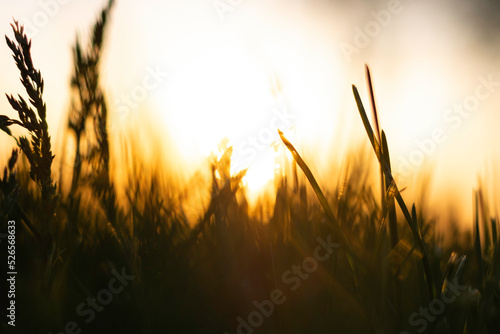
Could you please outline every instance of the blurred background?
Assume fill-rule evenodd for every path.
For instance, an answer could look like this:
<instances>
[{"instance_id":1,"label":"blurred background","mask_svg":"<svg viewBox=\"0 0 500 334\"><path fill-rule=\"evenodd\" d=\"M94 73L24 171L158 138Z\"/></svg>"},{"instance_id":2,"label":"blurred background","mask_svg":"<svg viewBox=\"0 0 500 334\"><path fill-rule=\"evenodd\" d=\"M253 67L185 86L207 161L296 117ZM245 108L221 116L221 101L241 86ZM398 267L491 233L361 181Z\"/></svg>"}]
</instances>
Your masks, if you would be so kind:
<instances>
[{"instance_id":1,"label":"blurred background","mask_svg":"<svg viewBox=\"0 0 500 334\"><path fill-rule=\"evenodd\" d=\"M344 163L349 150L367 146L368 142L352 94L351 84L356 84L368 107L364 63L371 67L381 126L387 134L394 170L405 197L412 198L426 184L425 201L442 218L452 215L468 230L471 226L473 189L481 183L493 204L500 204L494 190L498 186L499 142L500 69L498 65L500 9L496 1L439 0L401 1L253 0L117 1L111 17L102 64L102 83L106 90L110 109L112 147L134 130L134 140L147 160L156 160L160 153L167 157L161 163L171 173L186 179L202 166L212 151L216 154L223 138L234 148L233 172L249 167L245 182L256 193L271 180L278 167L274 158L274 145L278 139L276 128L282 129L296 146L323 186L337 181L335 173ZM23 23L31 40L34 63L44 75L49 126L55 147L64 134L70 102L69 85L72 69L72 46L77 36L84 40L105 0L28 0L20 2L2 0L0 4L0 34L12 36L10 25L13 18ZM14 95L22 90L10 51L5 44L0 49L0 91ZM0 138L0 159L4 165L15 142L3 134ZM62 148L58 148L55 161L58 171L71 171L72 165L59 158ZM16 117L6 98L0 98L2 114ZM372 162L375 167L375 155L366 149Z\"/></svg>"}]
</instances>

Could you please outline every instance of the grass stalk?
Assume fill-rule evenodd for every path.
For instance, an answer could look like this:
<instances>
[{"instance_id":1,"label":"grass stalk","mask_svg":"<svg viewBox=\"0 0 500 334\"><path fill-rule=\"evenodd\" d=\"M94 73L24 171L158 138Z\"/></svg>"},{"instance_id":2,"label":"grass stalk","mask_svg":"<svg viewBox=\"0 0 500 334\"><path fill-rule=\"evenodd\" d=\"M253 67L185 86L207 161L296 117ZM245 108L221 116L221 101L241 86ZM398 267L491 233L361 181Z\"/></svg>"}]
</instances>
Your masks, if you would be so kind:
<instances>
[{"instance_id":1,"label":"grass stalk","mask_svg":"<svg viewBox=\"0 0 500 334\"><path fill-rule=\"evenodd\" d=\"M479 196L477 190L474 193L474 236L475 234L474 249L476 258L477 266L477 285L482 288L484 287L483 268L483 261L482 252L481 239L479 223Z\"/></svg>"},{"instance_id":2,"label":"grass stalk","mask_svg":"<svg viewBox=\"0 0 500 334\"><path fill-rule=\"evenodd\" d=\"M366 63L365 68L367 83L372 114L375 125L376 134L379 142L381 142L381 132L379 122L378 114L375 101L373 85L371 75L370 69ZM386 194L387 188L385 184L384 178L384 174L382 166L380 166L380 178L381 200L382 215L384 218L387 213L385 210L386 206L384 201L385 201ZM392 248L396 245L392 244Z\"/></svg>"},{"instance_id":3,"label":"grass stalk","mask_svg":"<svg viewBox=\"0 0 500 334\"><path fill-rule=\"evenodd\" d=\"M344 250L354 277L356 286L358 286L358 271L356 266L354 254L339 224L338 220L332 210L326 198L309 168L295 148L285 136L282 131L278 130L281 139L287 148L291 153L294 159L306 176L314 191L327 216L332 223L335 235L339 240Z\"/></svg>"},{"instance_id":4,"label":"grass stalk","mask_svg":"<svg viewBox=\"0 0 500 334\"><path fill-rule=\"evenodd\" d=\"M387 199L386 205L389 225L390 238L391 242L391 247L394 248L399 241L398 235L397 218L396 214L394 196ZM392 173L390 160L390 156L387 141L386 136L384 131L382 131L382 153L387 162L387 165L390 173ZM385 178L385 184L386 192L392 191L393 187L393 183L389 179ZM382 171L383 166L380 166Z\"/></svg>"},{"instance_id":5,"label":"grass stalk","mask_svg":"<svg viewBox=\"0 0 500 334\"><path fill-rule=\"evenodd\" d=\"M366 131L380 165L383 167L385 177L391 184L394 183L394 187L396 199L411 230L414 236L414 238L422 254L422 261L424 268L429 299L432 300L435 298L435 287L426 250L420 235L417 224L413 220L393 177L387 162L382 153L380 144L375 137L357 89L355 85L352 85L353 92L359 112L363 122Z\"/></svg>"}]
</instances>

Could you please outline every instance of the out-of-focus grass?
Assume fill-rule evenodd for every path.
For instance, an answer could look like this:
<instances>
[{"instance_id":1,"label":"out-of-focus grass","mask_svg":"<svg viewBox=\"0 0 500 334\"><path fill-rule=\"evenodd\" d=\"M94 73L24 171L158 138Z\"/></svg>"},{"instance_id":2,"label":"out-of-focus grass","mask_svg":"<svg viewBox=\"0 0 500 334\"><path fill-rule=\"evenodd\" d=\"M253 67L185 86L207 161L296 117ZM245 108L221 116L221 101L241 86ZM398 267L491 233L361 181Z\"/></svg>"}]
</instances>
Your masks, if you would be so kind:
<instances>
[{"instance_id":1,"label":"out-of-focus grass","mask_svg":"<svg viewBox=\"0 0 500 334\"><path fill-rule=\"evenodd\" d=\"M111 2L94 26L92 44L86 48L78 44L75 48L75 70L72 81L73 104L68 126L77 143L87 140L86 149L75 148L75 171L70 177L69 193L52 180L45 166L35 163L36 159L48 159L43 142L49 130L33 130L35 137L41 134L42 150L33 149L36 156L26 159L27 145L21 143L21 158L15 150L1 180L0 207L1 233L5 233L8 218L23 224L17 229L18 280L17 284L18 332L27 333L61 332L69 321L75 321L84 333L237 333L238 317L245 319L256 309L253 302L268 299L275 288L281 289L287 299L253 331L257 333L382 333L417 332L409 317L441 296L455 280L468 288L453 302L445 305L445 310L426 323L425 333L495 333L500 326L500 249L498 245L498 218L490 216L481 188L475 198L474 242L444 249L435 232L435 222L416 206L408 208L392 176L388 140L379 126L373 131L356 88L354 94L365 129L380 165L383 197L377 195L363 151L349 163L337 185L317 183L313 173L290 142L282 134L282 139L293 156L291 172L276 180L277 188L271 217L250 214L241 184L244 172L231 176L230 171L232 149L228 147L220 159L215 158L209 163L210 180L203 184L193 181L182 191L172 191L173 183L159 171L151 172L140 163L140 148L117 147L130 154L125 193L117 196L111 165L106 99L98 81L100 52ZM88 323L76 311L78 305L107 287L113 271L123 268L136 278ZM300 286L294 292L282 275L314 254L319 238L326 240L329 236L343 246L300 281ZM190 221L185 213L186 191L209 193L206 209L196 221ZM1 129L9 133L9 127L24 124L22 117L20 121L2 118ZM372 84L369 78L368 83L375 120L378 124ZM395 200L403 212L404 221L397 221ZM2 312L2 324L6 332L10 329ZM307 181L300 177L295 162L305 174ZM38 118L43 125L44 115L38 112ZM43 88L35 97L42 100Z\"/></svg>"}]
</instances>

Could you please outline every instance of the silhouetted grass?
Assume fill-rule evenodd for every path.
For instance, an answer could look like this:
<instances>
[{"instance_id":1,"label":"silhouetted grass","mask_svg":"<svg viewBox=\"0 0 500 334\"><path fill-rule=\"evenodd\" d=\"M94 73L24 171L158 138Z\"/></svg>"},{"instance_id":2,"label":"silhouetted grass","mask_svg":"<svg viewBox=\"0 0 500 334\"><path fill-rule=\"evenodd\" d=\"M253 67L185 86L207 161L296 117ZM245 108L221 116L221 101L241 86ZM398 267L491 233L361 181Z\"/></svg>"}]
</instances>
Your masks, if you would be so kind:
<instances>
[{"instance_id":1,"label":"silhouetted grass","mask_svg":"<svg viewBox=\"0 0 500 334\"><path fill-rule=\"evenodd\" d=\"M446 249L436 233L434 221L415 205L409 209L392 175L387 137L379 126L371 78L367 81L377 130L372 129L356 86L353 90L358 109L380 167L383 196L379 200L363 150L351 159L337 185L319 184L304 159L281 132L281 138L293 157L291 172L276 180L276 193L271 218L250 214L241 183L246 171L230 175L232 147L209 163L210 180L203 184L194 182L187 185L188 191L209 194L206 208L196 221L190 221L184 212L185 196L173 189L179 185L140 162L140 150L128 147L116 147L130 153L124 196L116 195L116 182L110 169L112 158L107 125L109 118L104 91L99 82L99 60L102 53L103 37L113 3L109 2L95 24L90 45L85 48L77 41L74 51L74 71L71 83L73 101L68 122L68 136L73 136L76 142L74 167L67 193L53 181L51 171L53 158L43 99L43 78L31 62L30 44L21 27L14 23L15 42L8 40L33 108L21 98L9 97L10 104L19 112L20 121L0 116L2 130L11 135L9 127L16 125L26 128L31 137L31 143L25 137L15 138L23 156L15 149L0 181L0 215L4 234L7 219L18 220L17 239L18 279L16 288L18 309L17 333L60 333L71 320L85 333L237 333L240 318L247 322L249 315L258 310L253 302L269 300L274 289L280 289L286 298L252 331L259 333L397 333L403 331L433 333L495 333L500 327L500 249L498 245L498 219L490 216L482 190L478 189L475 202L476 214L473 243L466 244L467 236ZM90 320L77 312L78 307L107 287L115 272L124 270L135 278ZM443 298L454 283L467 288L422 328L408 319L422 307L429 308L435 298ZM341 245L308 273L297 269L315 254L319 240L330 239ZM8 324L2 307L2 325L5 332L15 332ZM397 221L395 201L403 213L404 221ZM305 174L305 179L300 175L296 163ZM60 184L68 179L61 175Z\"/></svg>"}]
</instances>

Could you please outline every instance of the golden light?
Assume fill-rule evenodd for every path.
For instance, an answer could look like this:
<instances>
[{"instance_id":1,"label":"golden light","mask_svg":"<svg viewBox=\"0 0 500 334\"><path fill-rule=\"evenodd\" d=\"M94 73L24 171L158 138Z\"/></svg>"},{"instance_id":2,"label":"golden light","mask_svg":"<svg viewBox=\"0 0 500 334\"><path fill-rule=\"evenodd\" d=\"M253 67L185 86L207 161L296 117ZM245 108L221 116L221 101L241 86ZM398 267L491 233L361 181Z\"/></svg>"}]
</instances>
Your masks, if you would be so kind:
<instances>
[{"instance_id":1,"label":"golden light","mask_svg":"<svg viewBox=\"0 0 500 334\"><path fill-rule=\"evenodd\" d=\"M272 97L270 93L268 77L255 66L251 61L235 48L228 46L213 49L194 57L176 70L162 95L161 108L166 109L164 116L166 122L179 140L178 145L182 150L195 151L200 154L209 155L217 146L222 138L226 137L231 141L236 141L239 134L255 125L255 118L260 117L272 101Z\"/></svg>"},{"instance_id":2,"label":"golden light","mask_svg":"<svg viewBox=\"0 0 500 334\"><path fill-rule=\"evenodd\" d=\"M254 163L248 170L246 175L243 179L243 183L248 189L252 193L258 192L259 190L273 180L275 176L275 156L274 151L272 148L265 151L262 155L259 160Z\"/></svg>"},{"instance_id":3,"label":"golden light","mask_svg":"<svg viewBox=\"0 0 500 334\"><path fill-rule=\"evenodd\" d=\"M163 113L163 119L171 132L177 146L187 160L202 156L207 157L211 154L221 154L218 146L223 138L227 138L229 146L233 147L231 173L235 174L244 169L249 169L242 183L254 192L265 185L275 177L275 146L279 141L277 129L288 130L293 124L293 117L286 109L286 104L280 95L279 79L264 70L257 61L234 46L227 45L209 49L187 61L175 71L163 91L156 96Z\"/></svg>"},{"instance_id":4,"label":"golden light","mask_svg":"<svg viewBox=\"0 0 500 334\"><path fill-rule=\"evenodd\" d=\"M444 76L440 76L439 69L432 67L432 64L426 63L416 63L403 75L396 79L399 83L398 87L384 87L384 90L380 89L381 93L388 93L387 97L380 99L383 107L383 117L386 125L391 126L392 135L398 138L398 142L394 144L400 145L402 150L407 152L415 148L415 141L420 140L429 135L428 132L432 132L433 129L443 126L443 116L449 103L449 97L442 93L452 84Z\"/></svg>"},{"instance_id":5,"label":"golden light","mask_svg":"<svg viewBox=\"0 0 500 334\"><path fill-rule=\"evenodd\" d=\"M331 131L334 122L320 121L324 117L331 120L337 111L329 101L325 101L323 93L317 88L326 82L336 78L327 74L332 70L327 67L327 73L321 73L316 69L319 64L313 65L317 55L311 59L297 60L296 64L288 63L289 67L294 69L292 74L280 76L279 65L276 73L269 69L275 67L248 52L229 44L210 48L188 60L180 66L173 70L168 83L156 96L158 107L176 145L187 160L195 160L217 151L218 145L223 138L228 138L229 146L233 146L232 174L248 168L244 183L253 190L260 188L274 178L275 167L274 146L280 142L277 129L287 132L292 127L305 133L304 139L312 142L321 138L322 134ZM291 61L285 57L285 49L271 46L265 58L278 62L274 57L283 56L283 63ZM340 89L333 89L330 96L339 96ZM322 59L322 65L330 62Z\"/></svg>"},{"instance_id":6,"label":"golden light","mask_svg":"<svg viewBox=\"0 0 500 334\"><path fill-rule=\"evenodd\" d=\"M335 116L339 111L340 100L345 72L335 44L325 42L324 27L316 20L307 17L301 8L287 5L287 16L266 2L255 4L255 16L251 21L244 17L245 11L235 11L221 22L215 12L198 11L187 5L179 5L178 9L197 17L196 21L188 23L172 13L165 13L160 5L148 9L148 17L158 18L141 27L141 48L154 55L154 64L169 72L168 82L159 89L151 93L156 113L160 114L170 137L187 162L198 161L218 151L217 146L223 138L228 138L229 145L233 147L232 173L249 168L244 181L248 188L260 188L274 178L275 161L273 144L279 142L278 127L284 132L293 126L304 135L299 139L310 144L325 138L325 133L331 133ZM276 15L269 15L269 11L276 11Z\"/></svg>"},{"instance_id":7,"label":"golden light","mask_svg":"<svg viewBox=\"0 0 500 334\"><path fill-rule=\"evenodd\" d=\"M293 125L297 139L291 141L311 165L317 166L319 175L326 175L333 160L340 160L359 143L368 143L352 97L351 84L356 84L367 104L363 66L365 62L371 65L381 125L387 135L396 173L402 175L401 160L408 160L418 147L415 141L426 140L435 128L443 127L449 140L435 149L414 171L418 172L422 166L441 164L435 171L453 170L462 175L465 167L452 164L464 151L449 149L471 139L465 134L470 131L480 131L471 118L455 135L441 119L446 109L463 100L475 87L477 75L489 75L493 68L486 54L471 41L470 31L458 22L426 9L429 4L408 5L400 15L392 17L391 24L355 55L348 60L339 47L342 43L355 44L356 28L364 29L371 16L360 17L358 11L347 12L335 4L272 2L256 0L235 8L221 21L211 6L197 6L182 2L171 4L152 2L147 6L121 2L117 9L123 13L140 13L137 26L129 30L129 21L118 15L113 24L113 40L109 45L109 62L105 66L109 71L109 87L124 87L118 92L128 94L142 77L145 67L157 67L169 72L169 78L156 90L147 93L152 108L147 108L168 139L180 152L187 162L178 163L193 171L199 168L200 161L216 151L222 138L227 137L233 149L232 173L248 168L248 173L243 182L249 190L261 188L274 178L276 159L272 158L277 128L285 131ZM480 163L474 150L476 159L468 159L467 174L474 174ZM495 107L498 97L485 101L481 111ZM471 176L463 182L464 194L472 186ZM444 172L436 178L443 180L452 173ZM292 115L285 121L276 115ZM425 13L426 25L419 24ZM449 185L449 181L441 181L441 187ZM123 75L123 67L131 69ZM385 8L374 6L377 12ZM470 200L465 194L464 204ZM435 33L446 29L446 34Z\"/></svg>"}]
</instances>

